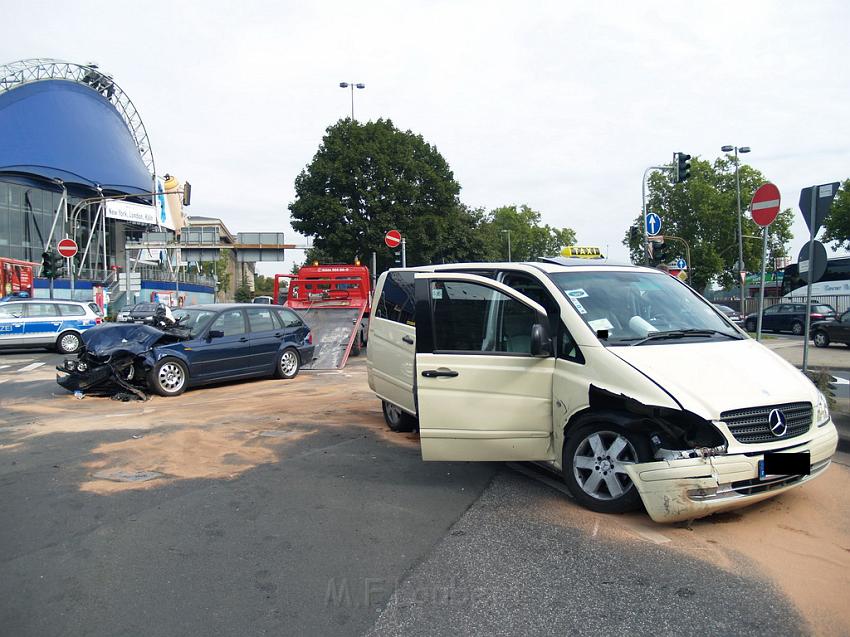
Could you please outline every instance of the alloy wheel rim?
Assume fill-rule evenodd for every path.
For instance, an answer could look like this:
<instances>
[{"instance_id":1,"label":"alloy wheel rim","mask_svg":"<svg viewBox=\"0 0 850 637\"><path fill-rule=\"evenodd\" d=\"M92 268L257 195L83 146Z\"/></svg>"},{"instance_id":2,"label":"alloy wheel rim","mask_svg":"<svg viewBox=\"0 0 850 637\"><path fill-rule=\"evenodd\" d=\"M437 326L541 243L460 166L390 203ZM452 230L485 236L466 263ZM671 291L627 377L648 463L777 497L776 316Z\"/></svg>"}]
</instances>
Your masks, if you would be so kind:
<instances>
[{"instance_id":1,"label":"alloy wheel rim","mask_svg":"<svg viewBox=\"0 0 850 637\"><path fill-rule=\"evenodd\" d=\"M69 334L62 338L61 342L62 348L66 351L71 352L76 350L79 346L79 340L75 335Z\"/></svg>"},{"instance_id":2,"label":"alloy wheel rim","mask_svg":"<svg viewBox=\"0 0 850 637\"><path fill-rule=\"evenodd\" d=\"M626 495L634 486L626 471L626 467L638 463L637 453L630 441L619 433L608 431L599 431L586 436L576 448L573 458L573 467L574 477L584 493L598 500L614 500Z\"/></svg>"},{"instance_id":3,"label":"alloy wheel rim","mask_svg":"<svg viewBox=\"0 0 850 637\"><path fill-rule=\"evenodd\" d=\"M289 376L293 374L297 368L297 360L294 353L288 351L283 353L281 357L281 368L282 372L285 376Z\"/></svg>"},{"instance_id":4,"label":"alloy wheel rim","mask_svg":"<svg viewBox=\"0 0 850 637\"><path fill-rule=\"evenodd\" d=\"M179 390L182 386L185 380L183 372L179 365L175 363L167 363L161 367L158 375L160 384L166 391L173 392Z\"/></svg>"},{"instance_id":5,"label":"alloy wheel rim","mask_svg":"<svg viewBox=\"0 0 850 637\"><path fill-rule=\"evenodd\" d=\"M819 333L815 334L814 339L816 345L824 345L825 343L825 338L823 334L822 333Z\"/></svg>"}]
</instances>

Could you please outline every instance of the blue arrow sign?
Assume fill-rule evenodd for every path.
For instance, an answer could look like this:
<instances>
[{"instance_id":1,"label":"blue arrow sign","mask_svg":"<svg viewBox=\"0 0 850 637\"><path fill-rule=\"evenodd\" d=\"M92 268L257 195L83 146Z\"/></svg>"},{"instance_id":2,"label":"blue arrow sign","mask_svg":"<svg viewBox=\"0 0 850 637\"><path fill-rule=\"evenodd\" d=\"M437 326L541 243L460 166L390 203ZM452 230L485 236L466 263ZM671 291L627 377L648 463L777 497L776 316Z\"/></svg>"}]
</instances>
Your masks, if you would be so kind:
<instances>
[{"instance_id":1,"label":"blue arrow sign","mask_svg":"<svg viewBox=\"0 0 850 637\"><path fill-rule=\"evenodd\" d=\"M676 268L680 270L684 270L686 268L687 264L685 260L685 259L681 258L681 257L677 259L676 264Z\"/></svg>"},{"instance_id":2,"label":"blue arrow sign","mask_svg":"<svg viewBox=\"0 0 850 637\"><path fill-rule=\"evenodd\" d=\"M648 236L652 236L656 235L660 232L662 224L660 216L655 213L648 213L645 220L646 228L646 233Z\"/></svg>"}]
</instances>

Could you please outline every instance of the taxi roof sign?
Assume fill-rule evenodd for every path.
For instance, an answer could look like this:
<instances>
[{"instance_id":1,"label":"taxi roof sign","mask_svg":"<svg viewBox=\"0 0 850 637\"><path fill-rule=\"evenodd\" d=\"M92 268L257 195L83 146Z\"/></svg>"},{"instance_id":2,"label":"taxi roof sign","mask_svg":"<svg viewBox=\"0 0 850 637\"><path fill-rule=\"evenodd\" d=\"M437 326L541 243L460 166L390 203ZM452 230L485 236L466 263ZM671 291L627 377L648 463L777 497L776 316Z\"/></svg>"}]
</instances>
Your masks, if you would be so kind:
<instances>
[{"instance_id":1,"label":"taxi roof sign","mask_svg":"<svg viewBox=\"0 0 850 637\"><path fill-rule=\"evenodd\" d=\"M600 248L596 247L576 246L566 246L561 251L561 256L568 258L600 259L604 258Z\"/></svg>"}]
</instances>

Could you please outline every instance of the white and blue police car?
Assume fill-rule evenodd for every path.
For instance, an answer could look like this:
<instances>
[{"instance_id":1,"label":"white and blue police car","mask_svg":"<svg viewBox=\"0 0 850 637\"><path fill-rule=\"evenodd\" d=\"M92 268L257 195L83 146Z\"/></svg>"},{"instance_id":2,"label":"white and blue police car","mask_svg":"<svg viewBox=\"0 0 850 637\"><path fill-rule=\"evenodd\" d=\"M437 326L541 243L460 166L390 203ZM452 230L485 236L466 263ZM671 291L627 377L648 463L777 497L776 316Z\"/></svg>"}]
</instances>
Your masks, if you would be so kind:
<instances>
[{"instance_id":1,"label":"white and blue police car","mask_svg":"<svg viewBox=\"0 0 850 637\"><path fill-rule=\"evenodd\" d=\"M82 344L81 333L103 322L98 306L91 302L38 299L15 299L0 303L0 348L53 348L61 354L70 354L78 351Z\"/></svg>"}]
</instances>

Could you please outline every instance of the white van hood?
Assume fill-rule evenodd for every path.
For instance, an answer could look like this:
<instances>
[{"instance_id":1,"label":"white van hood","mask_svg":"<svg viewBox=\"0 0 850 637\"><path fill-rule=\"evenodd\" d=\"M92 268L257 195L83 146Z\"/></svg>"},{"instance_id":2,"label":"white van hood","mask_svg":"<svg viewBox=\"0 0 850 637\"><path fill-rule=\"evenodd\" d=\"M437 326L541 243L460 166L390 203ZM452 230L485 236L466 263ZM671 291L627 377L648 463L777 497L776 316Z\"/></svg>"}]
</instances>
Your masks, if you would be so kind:
<instances>
[{"instance_id":1,"label":"white van hood","mask_svg":"<svg viewBox=\"0 0 850 637\"><path fill-rule=\"evenodd\" d=\"M800 371L755 340L748 338L740 341L708 342L671 342L607 348L610 352L633 366L657 383L686 409L710 420L718 420L721 412L748 407L803 401L816 403L816 389Z\"/></svg>"}]
</instances>

